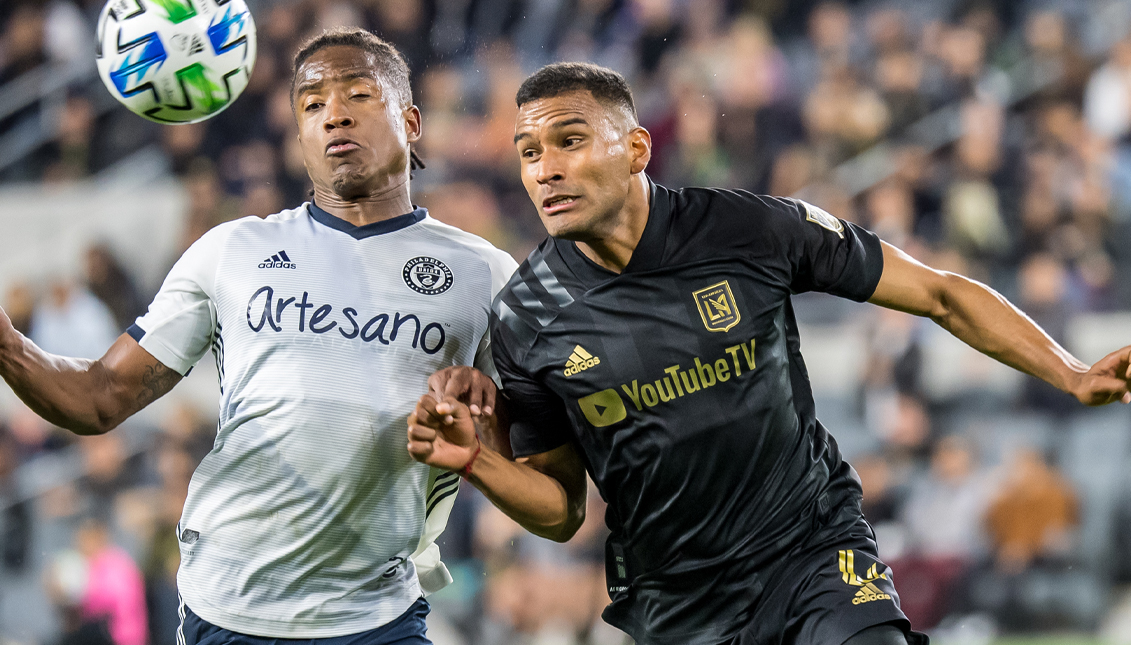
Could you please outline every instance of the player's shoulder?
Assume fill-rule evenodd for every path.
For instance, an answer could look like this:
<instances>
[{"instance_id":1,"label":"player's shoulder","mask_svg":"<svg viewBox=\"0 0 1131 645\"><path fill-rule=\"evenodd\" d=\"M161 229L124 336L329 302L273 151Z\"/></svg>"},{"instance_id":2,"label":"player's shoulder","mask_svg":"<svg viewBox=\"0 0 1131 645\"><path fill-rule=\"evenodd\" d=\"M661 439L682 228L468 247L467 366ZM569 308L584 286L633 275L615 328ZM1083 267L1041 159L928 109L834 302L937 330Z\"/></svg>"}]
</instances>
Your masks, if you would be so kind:
<instances>
[{"instance_id":1,"label":"player's shoulder","mask_svg":"<svg viewBox=\"0 0 1131 645\"><path fill-rule=\"evenodd\" d=\"M744 190L716 188L691 187L669 192L674 239L693 240L722 248L766 244L775 247L788 239L809 234L808 227L814 225L844 236L844 223L820 208L796 198L758 194Z\"/></svg>"},{"instance_id":2,"label":"player's shoulder","mask_svg":"<svg viewBox=\"0 0 1131 645\"><path fill-rule=\"evenodd\" d=\"M253 230L258 228L265 229L275 227L280 224L290 222L309 215L305 204L296 208L284 210L266 217L247 216L221 223L215 226L199 238L198 243L211 244L223 243L235 232L249 229Z\"/></svg>"},{"instance_id":3,"label":"player's shoulder","mask_svg":"<svg viewBox=\"0 0 1131 645\"><path fill-rule=\"evenodd\" d=\"M518 264L510 254L496 247L489 241L481 237L440 221L430 216L427 216L416 225L422 231L431 236L441 244L448 246L454 249L464 251L472 257L478 258L490 266L492 273L504 273L501 278L506 279L517 268Z\"/></svg>"},{"instance_id":4,"label":"player's shoulder","mask_svg":"<svg viewBox=\"0 0 1131 645\"><path fill-rule=\"evenodd\" d=\"M571 279L572 274L561 259L557 247L560 242L548 236L519 266L496 297L492 307L494 318L519 345L530 345L543 328L557 317L560 312L571 304L583 294L585 288Z\"/></svg>"},{"instance_id":5,"label":"player's shoulder","mask_svg":"<svg viewBox=\"0 0 1131 645\"><path fill-rule=\"evenodd\" d=\"M706 187L689 187L677 190L669 190L673 211L680 217L693 220L701 218L722 219L736 218L748 224L753 220L773 220L787 218L796 220L801 212L803 202L792 198L758 194L747 190Z\"/></svg>"}]
</instances>

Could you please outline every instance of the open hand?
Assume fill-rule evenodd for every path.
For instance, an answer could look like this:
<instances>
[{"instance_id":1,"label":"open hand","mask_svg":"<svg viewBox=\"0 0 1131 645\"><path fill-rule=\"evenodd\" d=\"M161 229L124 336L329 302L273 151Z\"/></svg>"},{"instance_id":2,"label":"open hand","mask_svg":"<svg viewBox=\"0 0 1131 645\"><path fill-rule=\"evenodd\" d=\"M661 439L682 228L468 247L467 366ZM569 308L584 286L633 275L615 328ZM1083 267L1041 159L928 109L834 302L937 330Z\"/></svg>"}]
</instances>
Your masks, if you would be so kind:
<instances>
[{"instance_id":1,"label":"open hand","mask_svg":"<svg viewBox=\"0 0 1131 645\"><path fill-rule=\"evenodd\" d=\"M1131 404L1131 345L1114 352L1095 363L1086 373L1081 374L1071 393L1082 403L1091 406L1105 405L1117 401Z\"/></svg>"},{"instance_id":2,"label":"open hand","mask_svg":"<svg viewBox=\"0 0 1131 645\"><path fill-rule=\"evenodd\" d=\"M426 394L419 400L414 411L408 418L408 451L415 460L437 468L448 470L462 470L471 460L479 446L474 423L468 406L449 396L439 401L431 394Z\"/></svg>"},{"instance_id":3,"label":"open hand","mask_svg":"<svg viewBox=\"0 0 1131 645\"><path fill-rule=\"evenodd\" d=\"M493 414L496 399L497 389L493 380L478 369L468 366L452 366L436 372L428 380L430 392L439 400L450 397L466 404L473 416L489 416Z\"/></svg>"}]
</instances>

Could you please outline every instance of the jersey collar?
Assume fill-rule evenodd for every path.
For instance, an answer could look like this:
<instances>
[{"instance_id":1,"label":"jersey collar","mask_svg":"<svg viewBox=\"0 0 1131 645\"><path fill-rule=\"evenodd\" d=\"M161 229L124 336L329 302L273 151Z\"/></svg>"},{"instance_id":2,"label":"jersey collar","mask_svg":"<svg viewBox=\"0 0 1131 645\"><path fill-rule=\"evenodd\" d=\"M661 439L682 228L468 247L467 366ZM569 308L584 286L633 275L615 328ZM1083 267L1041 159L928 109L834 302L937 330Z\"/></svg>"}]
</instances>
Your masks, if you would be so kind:
<instances>
[{"instance_id":1,"label":"jersey collar","mask_svg":"<svg viewBox=\"0 0 1131 645\"><path fill-rule=\"evenodd\" d=\"M312 218L316 221L326 226L345 233L359 240L373 236L394 232L412 225L421 221L428 215L425 208L417 207L409 213L389 219L361 226L356 226L331 214L318 206L313 201L308 203L308 209Z\"/></svg>"},{"instance_id":2,"label":"jersey collar","mask_svg":"<svg viewBox=\"0 0 1131 645\"><path fill-rule=\"evenodd\" d=\"M662 263L670 223L671 207L670 193L666 188L655 183L649 177L650 197L650 206L648 220L640 240L622 274L646 271L660 267ZM563 249L564 253L571 258L570 264L579 278L586 282L593 283L603 282L619 275L595 263L582 252L573 241L554 240L556 246Z\"/></svg>"}]
</instances>

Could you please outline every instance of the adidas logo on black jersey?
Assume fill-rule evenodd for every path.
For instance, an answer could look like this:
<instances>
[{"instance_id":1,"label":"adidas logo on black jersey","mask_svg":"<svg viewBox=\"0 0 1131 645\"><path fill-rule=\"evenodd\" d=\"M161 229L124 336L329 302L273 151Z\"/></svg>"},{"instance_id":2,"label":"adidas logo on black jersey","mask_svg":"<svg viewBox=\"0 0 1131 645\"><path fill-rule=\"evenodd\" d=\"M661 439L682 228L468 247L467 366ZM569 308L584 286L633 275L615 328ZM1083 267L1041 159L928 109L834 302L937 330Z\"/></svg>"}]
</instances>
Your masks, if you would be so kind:
<instances>
[{"instance_id":1,"label":"adidas logo on black jersey","mask_svg":"<svg viewBox=\"0 0 1131 645\"><path fill-rule=\"evenodd\" d=\"M856 593L852 601L853 605L857 605L877 600L890 600L891 596L885 593L872 582L868 582L860 589Z\"/></svg>"},{"instance_id":2,"label":"adidas logo on black jersey","mask_svg":"<svg viewBox=\"0 0 1131 645\"><path fill-rule=\"evenodd\" d=\"M579 345L576 345L569 359L567 360L564 375L568 377L579 373L590 368L600 364L600 359L592 355Z\"/></svg>"},{"instance_id":3,"label":"adidas logo on black jersey","mask_svg":"<svg viewBox=\"0 0 1131 645\"><path fill-rule=\"evenodd\" d=\"M280 251L262 262L257 267L263 269L277 268L290 269L297 269L297 265L292 262L285 251Z\"/></svg>"}]
</instances>

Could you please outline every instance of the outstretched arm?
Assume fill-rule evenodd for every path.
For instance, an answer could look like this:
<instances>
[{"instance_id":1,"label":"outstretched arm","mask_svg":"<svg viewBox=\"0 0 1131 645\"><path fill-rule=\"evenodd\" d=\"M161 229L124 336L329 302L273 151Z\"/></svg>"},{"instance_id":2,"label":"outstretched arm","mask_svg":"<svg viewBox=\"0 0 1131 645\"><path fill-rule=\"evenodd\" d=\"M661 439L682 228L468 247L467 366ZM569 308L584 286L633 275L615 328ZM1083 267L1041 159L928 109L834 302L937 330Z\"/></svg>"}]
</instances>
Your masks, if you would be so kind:
<instances>
[{"instance_id":1,"label":"outstretched arm","mask_svg":"<svg viewBox=\"0 0 1131 645\"><path fill-rule=\"evenodd\" d=\"M35 412L52 423L82 435L100 434L111 430L127 418L172 389L183 378L180 374L161 363L145 350L130 336L123 334L101 359L95 361L56 356L45 352L13 328L7 315L0 309L0 374L17 395Z\"/></svg>"},{"instance_id":2,"label":"outstretched arm","mask_svg":"<svg viewBox=\"0 0 1131 645\"><path fill-rule=\"evenodd\" d=\"M965 343L1002 363L1039 378L1072 395L1086 405L1102 405L1116 401L1131 403L1128 384L1131 379L1131 347L1125 347L1109 355L1090 367L1074 357L1043 331L1027 316L1002 296L985 285L956 274L935 270L922 264L895 247L883 242L883 272L877 287L869 302L889 308L930 318Z\"/></svg>"},{"instance_id":3,"label":"outstretched arm","mask_svg":"<svg viewBox=\"0 0 1131 645\"><path fill-rule=\"evenodd\" d=\"M409 420L408 449L413 458L434 467L460 472L501 510L530 532L560 542L568 541L584 523L587 490L584 466L572 446L567 444L550 451L511 461L478 439L468 406L449 396L440 401L430 394L421 398Z\"/></svg>"}]
</instances>

